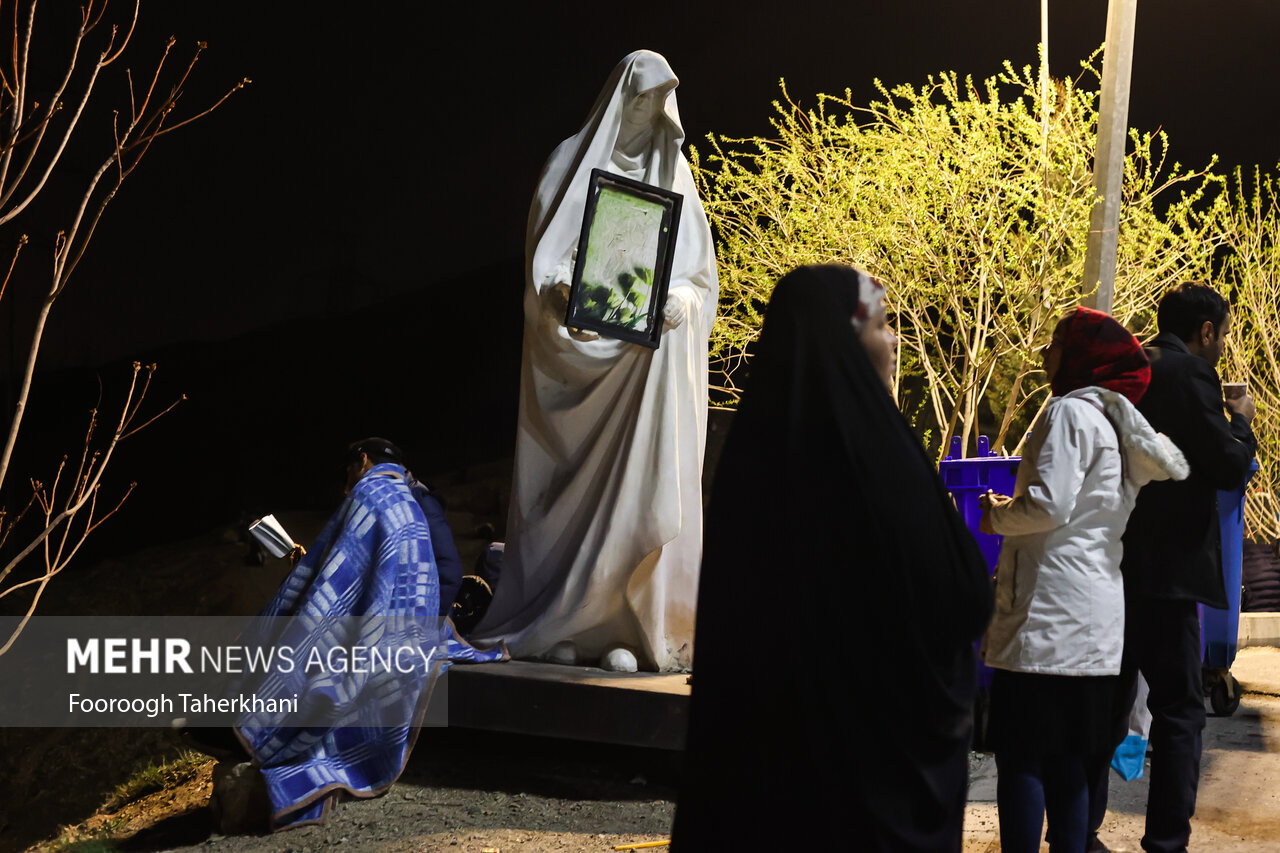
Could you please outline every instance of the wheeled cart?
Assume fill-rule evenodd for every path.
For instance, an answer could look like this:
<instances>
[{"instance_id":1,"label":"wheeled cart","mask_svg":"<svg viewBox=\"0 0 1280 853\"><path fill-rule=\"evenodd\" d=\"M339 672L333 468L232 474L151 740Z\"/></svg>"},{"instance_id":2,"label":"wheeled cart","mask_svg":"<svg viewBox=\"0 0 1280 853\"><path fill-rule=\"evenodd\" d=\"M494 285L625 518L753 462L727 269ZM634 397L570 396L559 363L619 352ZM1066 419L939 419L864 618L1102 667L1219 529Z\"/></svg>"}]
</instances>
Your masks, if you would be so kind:
<instances>
[{"instance_id":1,"label":"wheeled cart","mask_svg":"<svg viewBox=\"0 0 1280 853\"><path fill-rule=\"evenodd\" d=\"M1203 685L1215 715L1231 716L1240 704L1240 685L1230 671L1237 652L1241 606L1243 541L1244 529L1243 507L1248 482L1234 491L1218 491L1218 507L1221 537L1221 554L1228 608L1224 610L1200 606L1202 667ZM1250 478L1259 469L1256 459L1252 465Z\"/></svg>"}]
</instances>

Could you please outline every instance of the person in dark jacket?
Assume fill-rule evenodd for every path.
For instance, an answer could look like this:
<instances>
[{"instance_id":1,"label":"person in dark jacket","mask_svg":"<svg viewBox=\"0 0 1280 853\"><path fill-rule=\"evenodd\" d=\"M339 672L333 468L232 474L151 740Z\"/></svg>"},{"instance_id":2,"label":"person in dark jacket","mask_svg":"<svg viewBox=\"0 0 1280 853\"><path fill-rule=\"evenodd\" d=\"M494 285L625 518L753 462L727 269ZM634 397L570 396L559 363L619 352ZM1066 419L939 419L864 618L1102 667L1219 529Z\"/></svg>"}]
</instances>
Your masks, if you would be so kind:
<instances>
[{"instance_id":1,"label":"person in dark jacket","mask_svg":"<svg viewBox=\"0 0 1280 853\"><path fill-rule=\"evenodd\" d=\"M895 406L889 390L895 363L880 283L862 271L835 265L802 267L781 278L774 290L743 397L720 458L707 519L697 610L695 669L689 729L672 841L675 851L851 849L868 853L959 853L961 848L976 670L974 644L993 611L987 567L921 443ZM779 615L791 599L805 600L804 623L796 626Z\"/></svg>"},{"instance_id":2,"label":"person in dark jacket","mask_svg":"<svg viewBox=\"0 0 1280 853\"><path fill-rule=\"evenodd\" d=\"M1152 853L1186 850L1198 784L1204 712L1197 603L1226 609L1216 491L1237 489L1246 482L1257 443L1250 426L1255 406L1249 394L1225 401L1216 368L1232 326L1227 301L1208 284L1186 281L1165 292L1156 312L1159 334L1147 346L1152 381L1137 407L1155 429L1167 435L1183 452L1191 468L1187 480L1154 482L1140 492L1123 538L1126 607L1125 642L1115 724L1115 744L1123 739L1140 669L1150 686L1152 762L1143 848ZM1098 767L1091 811L1095 833L1106 810L1107 767Z\"/></svg>"}]
</instances>

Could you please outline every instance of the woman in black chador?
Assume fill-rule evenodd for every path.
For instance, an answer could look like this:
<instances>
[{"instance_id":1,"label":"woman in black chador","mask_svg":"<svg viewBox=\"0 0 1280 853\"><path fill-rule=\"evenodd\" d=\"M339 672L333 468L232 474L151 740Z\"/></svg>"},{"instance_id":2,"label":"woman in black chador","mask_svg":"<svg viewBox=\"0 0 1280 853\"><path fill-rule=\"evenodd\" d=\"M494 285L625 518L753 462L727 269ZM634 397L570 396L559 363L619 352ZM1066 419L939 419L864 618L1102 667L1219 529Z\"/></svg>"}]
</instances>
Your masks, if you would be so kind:
<instances>
[{"instance_id":1,"label":"woman in black chador","mask_svg":"<svg viewBox=\"0 0 1280 853\"><path fill-rule=\"evenodd\" d=\"M840 265L795 269L776 285L744 395L722 455L708 513L696 629L696 673L684 772L672 842L681 851L716 851L738 842L759 849L799 849L808 841L859 851L960 851L976 673L973 643L985 628L993 604L986 566L929 459L886 391L893 373L895 339L886 324L881 284L863 272Z\"/></svg>"}]
</instances>

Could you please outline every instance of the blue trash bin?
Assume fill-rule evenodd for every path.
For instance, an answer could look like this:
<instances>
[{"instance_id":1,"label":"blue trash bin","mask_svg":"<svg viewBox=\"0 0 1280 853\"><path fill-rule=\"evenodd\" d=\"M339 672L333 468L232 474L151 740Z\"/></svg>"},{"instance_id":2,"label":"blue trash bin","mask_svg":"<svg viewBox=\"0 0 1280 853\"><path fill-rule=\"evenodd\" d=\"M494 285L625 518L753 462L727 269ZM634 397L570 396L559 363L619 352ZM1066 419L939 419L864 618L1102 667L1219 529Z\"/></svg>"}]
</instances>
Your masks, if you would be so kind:
<instances>
[{"instance_id":1,"label":"blue trash bin","mask_svg":"<svg viewBox=\"0 0 1280 853\"><path fill-rule=\"evenodd\" d=\"M1218 492L1218 509L1221 539L1221 556L1228 607L1224 610L1200 605L1201 645L1204 686L1215 714L1226 717L1232 715L1239 706L1239 685L1229 671L1237 653L1242 589L1242 559L1244 524L1243 509L1248 480L1235 490ZM1251 465L1249 480L1258 469L1256 460Z\"/></svg>"},{"instance_id":2,"label":"blue trash bin","mask_svg":"<svg viewBox=\"0 0 1280 853\"><path fill-rule=\"evenodd\" d=\"M989 489L997 493L1012 495L1020 457L999 456L989 451L989 439L985 436L978 436L978 457L964 458L961 437L953 437L950 452L940 463L939 471L944 484L950 492L965 523L987 561L990 571L994 573L1003 537L981 533L979 527L982 512L977 499Z\"/></svg>"},{"instance_id":3,"label":"blue trash bin","mask_svg":"<svg viewBox=\"0 0 1280 853\"><path fill-rule=\"evenodd\" d=\"M989 573L993 575L998 560L1003 536L980 533L981 508L977 499L989 489L999 494L1012 495L1020 457L999 456L990 451L988 437L978 436L978 457L964 458L961 437L952 438L950 453L939 464L940 476L953 498L966 526L975 539L988 565ZM980 663L979 668L979 687L985 690L990 685L992 670Z\"/></svg>"},{"instance_id":4,"label":"blue trash bin","mask_svg":"<svg viewBox=\"0 0 1280 853\"><path fill-rule=\"evenodd\" d=\"M981 508L977 499L989 489L1000 494L1012 495L1020 457L999 456L991 453L987 436L978 436L978 457L964 458L961 437L953 437L949 454L940 462L939 472L944 484L950 492L969 532L973 535L988 565L989 573L993 575L998 560L1003 536L980 533ZM986 725L992 669L979 661L978 668L978 695L975 702L973 749L981 751L986 749ZM975 645L975 649L981 644L980 639Z\"/></svg>"}]
</instances>

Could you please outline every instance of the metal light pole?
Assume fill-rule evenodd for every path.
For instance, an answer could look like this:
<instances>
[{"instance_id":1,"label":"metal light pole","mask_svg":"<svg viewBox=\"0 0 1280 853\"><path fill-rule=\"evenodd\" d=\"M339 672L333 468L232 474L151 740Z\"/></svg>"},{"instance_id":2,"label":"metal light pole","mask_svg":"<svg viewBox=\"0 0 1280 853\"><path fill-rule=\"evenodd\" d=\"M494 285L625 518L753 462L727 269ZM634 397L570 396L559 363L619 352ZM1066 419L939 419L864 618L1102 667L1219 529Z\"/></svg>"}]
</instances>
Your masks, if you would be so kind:
<instances>
[{"instance_id":1,"label":"metal light pole","mask_svg":"<svg viewBox=\"0 0 1280 853\"><path fill-rule=\"evenodd\" d=\"M1049 0L1041 0L1041 50L1040 87L1042 131L1042 163L1047 167L1049 122Z\"/></svg>"},{"instance_id":2,"label":"metal light pole","mask_svg":"<svg viewBox=\"0 0 1280 853\"><path fill-rule=\"evenodd\" d=\"M1110 313L1113 304L1120 206L1137 0L1109 0L1097 143L1094 168L1096 190L1099 196L1092 211L1082 283L1086 289L1095 291L1084 299L1089 306Z\"/></svg>"}]
</instances>

